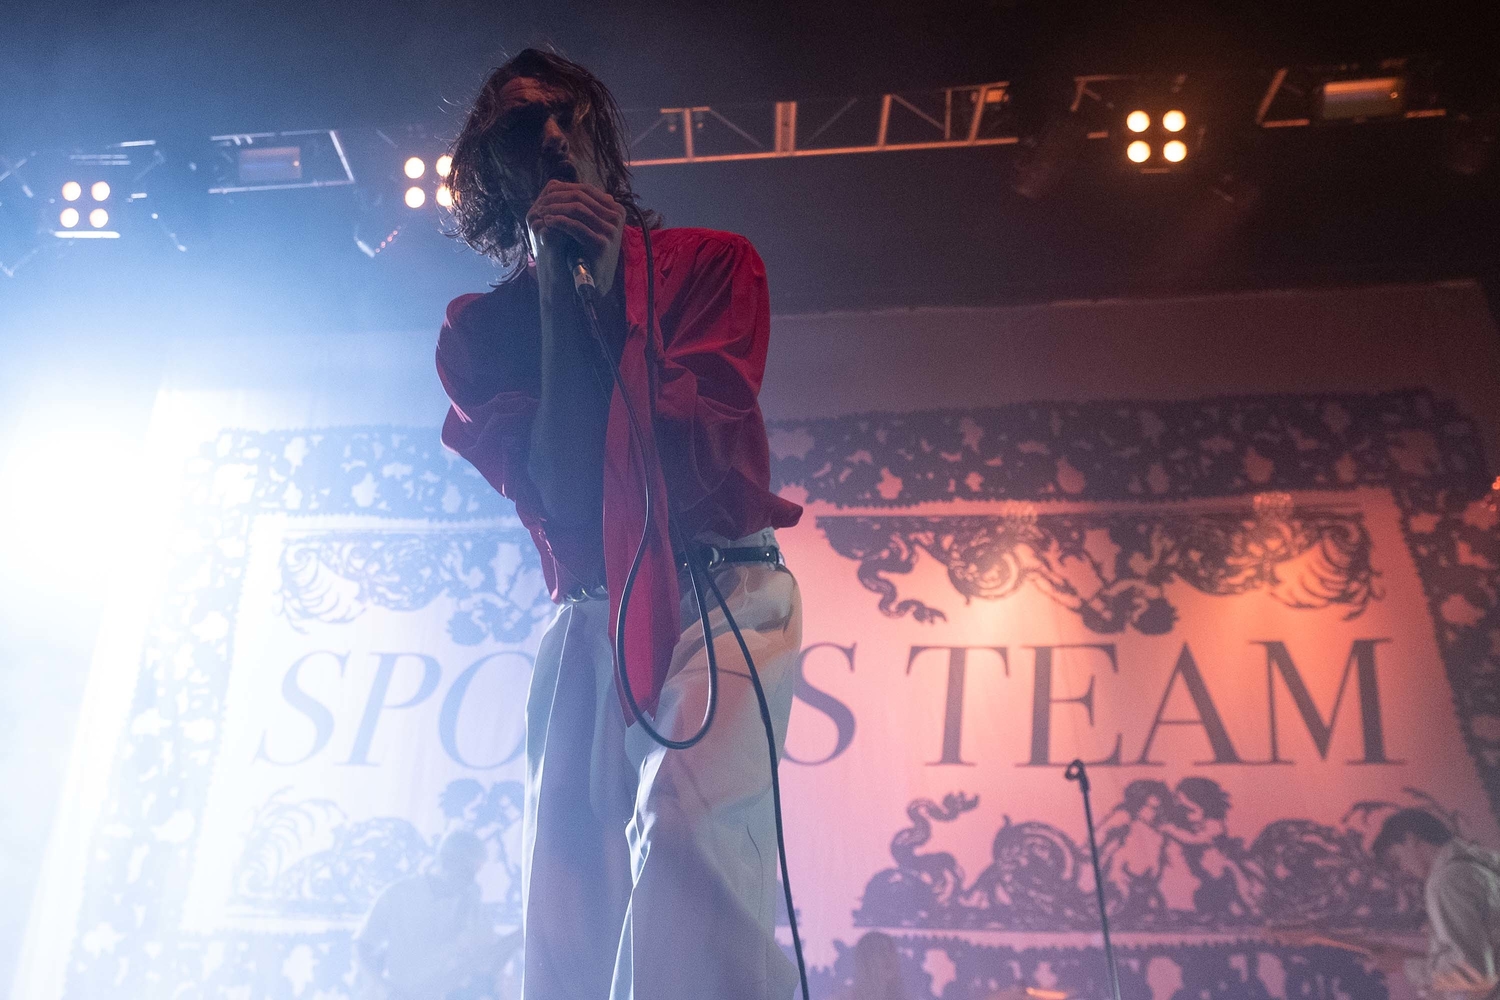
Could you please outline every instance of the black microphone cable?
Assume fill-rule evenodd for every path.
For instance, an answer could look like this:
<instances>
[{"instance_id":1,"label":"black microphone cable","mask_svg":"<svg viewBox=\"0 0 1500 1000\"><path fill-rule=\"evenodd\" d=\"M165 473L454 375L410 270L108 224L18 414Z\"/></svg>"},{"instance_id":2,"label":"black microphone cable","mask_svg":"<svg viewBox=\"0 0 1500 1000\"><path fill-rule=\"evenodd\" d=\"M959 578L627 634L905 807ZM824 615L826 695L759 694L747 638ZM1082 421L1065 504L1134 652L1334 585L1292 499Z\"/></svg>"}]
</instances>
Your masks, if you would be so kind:
<instances>
[{"instance_id":1,"label":"black microphone cable","mask_svg":"<svg viewBox=\"0 0 1500 1000\"><path fill-rule=\"evenodd\" d=\"M570 262L576 292L588 319L594 339L624 400L632 434L637 444L636 457L643 485L645 517L640 540L623 584L615 626L615 662L620 687L633 716L652 740L669 751L691 748L705 738L716 716L718 696L718 667L713 632L700 574L707 582L724 615L745 660L755 692L768 746L776 839L784 897L803 998L810 1000L806 967L790 882L785 842L776 736L767 697L746 641L708 565L699 567L696 549L682 543L677 526L668 519L668 536L674 548L684 554L702 631L708 663L709 689L703 720L697 732L685 740L674 740L661 734L648 719L634 695L626 664L626 623L630 597L651 536L654 517L652 480L645 462L647 438L597 315L597 289L585 264L579 258ZM642 231L646 271L646 351L649 366L656 331L654 258L649 226L636 205L627 206ZM654 442L654 391L647 396Z\"/></svg>"}]
</instances>

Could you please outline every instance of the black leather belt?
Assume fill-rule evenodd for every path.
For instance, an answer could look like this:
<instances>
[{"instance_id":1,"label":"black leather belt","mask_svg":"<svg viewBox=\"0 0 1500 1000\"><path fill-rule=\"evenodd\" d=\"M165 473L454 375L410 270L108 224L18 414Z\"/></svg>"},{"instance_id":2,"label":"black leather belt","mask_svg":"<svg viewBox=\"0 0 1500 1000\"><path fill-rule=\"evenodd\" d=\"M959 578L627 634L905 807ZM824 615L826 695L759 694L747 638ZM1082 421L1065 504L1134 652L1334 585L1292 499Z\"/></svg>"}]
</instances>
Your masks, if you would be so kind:
<instances>
[{"instance_id":1,"label":"black leather belt","mask_svg":"<svg viewBox=\"0 0 1500 1000\"><path fill-rule=\"evenodd\" d=\"M563 602L571 604L575 604L593 600L609 600L609 593L607 587L603 584L599 584L592 587L587 587L581 584L576 586L564 595Z\"/></svg>"},{"instance_id":2,"label":"black leather belt","mask_svg":"<svg viewBox=\"0 0 1500 1000\"><path fill-rule=\"evenodd\" d=\"M767 564L778 570L786 568L779 546L733 547L721 547L703 543L697 543L701 567L711 571L728 564ZM609 600L608 589L603 584L592 587L577 586L562 598L566 603L577 603L593 600ZM685 569L687 564L686 556L676 552L675 557L679 569Z\"/></svg>"},{"instance_id":3,"label":"black leather belt","mask_svg":"<svg viewBox=\"0 0 1500 1000\"><path fill-rule=\"evenodd\" d=\"M711 571L723 564L768 564L777 569L784 569L785 565L779 546L774 545L766 546L720 547L705 543L697 543L697 551L703 568ZM677 560L679 567L686 567L686 558L678 553Z\"/></svg>"}]
</instances>

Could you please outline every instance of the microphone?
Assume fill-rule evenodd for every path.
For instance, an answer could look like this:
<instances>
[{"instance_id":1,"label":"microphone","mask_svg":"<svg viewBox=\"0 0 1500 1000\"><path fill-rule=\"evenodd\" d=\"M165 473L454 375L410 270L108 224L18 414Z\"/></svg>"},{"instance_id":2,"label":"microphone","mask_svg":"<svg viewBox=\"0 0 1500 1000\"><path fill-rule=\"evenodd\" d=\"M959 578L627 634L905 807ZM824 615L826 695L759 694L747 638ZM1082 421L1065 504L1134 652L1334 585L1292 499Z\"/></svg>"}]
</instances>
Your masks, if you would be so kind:
<instances>
[{"instance_id":1,"label":"microphone","mask_svg":"<svg viewBox=\"0 0 1500 1000\"><path fill-rule=\"evenodd\" d=\"M591 272L576 242L570 238L564 237L562 249L572 277L576 294L586 304L593 304L597 299L597 288ZM569 161L564 159L554 163L549 172L549 178L578 184L577 168Z\"/></svg>"}]
</instances>

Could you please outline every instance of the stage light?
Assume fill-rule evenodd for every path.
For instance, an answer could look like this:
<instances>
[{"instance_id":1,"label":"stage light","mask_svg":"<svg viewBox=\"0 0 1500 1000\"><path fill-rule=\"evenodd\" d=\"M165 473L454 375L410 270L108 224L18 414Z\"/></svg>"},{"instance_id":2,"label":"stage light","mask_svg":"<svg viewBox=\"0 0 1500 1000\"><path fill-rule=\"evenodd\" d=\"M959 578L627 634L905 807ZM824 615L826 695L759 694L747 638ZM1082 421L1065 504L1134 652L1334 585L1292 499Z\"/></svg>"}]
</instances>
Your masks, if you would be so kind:
<instances>
[{"instance_id":1,"label":"stage light","mask_svg":"<svg viewBox=\"0 0 1500 1000\"><path fill-rule=\"evenodd\" d=\"M68 181L62 187L61 191L63 199L70 202L78 200L81 197L82 191L81 185L75 181Z\"/></svg>"},{"instance_id":2,"label":"stage light","mask_svg":"<svg viewBox=\"0 0 1500 1000\"><path fill-rule=\"evenodd\" d=\"M76 208L68 207L61 212L59 218L60 224L65 228L74 228L78 223L80 218L79 213Z\"/></svg>"},{"instance_id":3,"label":"stage light","mask_svg":"<svg viewBox=\"0 0 1500 1000\"><path fill-rule=\"evenodd\" d=\"M425 172L426 167L424 161L418 157L411 157L405 161L404 168L404 172L407 177L414 180L422 177Z\"/></svg>"},{"instance_id":4,"label":"stage light","mask_svg":"<svg viewBox=\"0 0 1500 1000\"><path fill-rule=\"evenodd\" d=\"M1162 126L1166 131L1175 133L1180 131L1185 127L1186 121L1185 114L1179 110L1169 110L1162 117Z\"/></svg>"},{"instance_id":5,"label":"stage light","mask_svg":"<svg viewBox=\"0 0 1500 1000\"><path fill-rule=\"evenodd\" d=\"M451 208L453 204L453 199L451 189L446 185L441 185L436 189L435 196L435 200L442 208Z\"/></svg>"},{"instance_id":6,"label":"stage light","mask_svg":"<svg viewBox=\"0 0 1500 1000\"><path fill-rule=\"evenodd\" d=\"M110 187L108 183L104 181L98 181L93 184L90 190L93 200L101 202L107 200L110 194Z\"/></svg>"},{"instance_id":7,"label":"stage light","mask_svg":"<svg viewBox=\"0 0 1500 1000\"><path fill-rule=\"evenodd\" d=\"M1319 112L1322 120L1343 120L1386 116L1400 114L1406 107L1406 81L1401 77L1382 77L1378 78L1328 81L1321 86Z\"/></svg>"},{"instance_id":8,"label":"stage light","mask_svg":"<svg viewBox=\"0 0 1500 1000\"><path fill-rule=\"evenodd\" d=\"M1184 160L1187 154L1187 148L1185 144L1179 140L1171 140L1163 146L1163 156L1170 162L1176 163Z\"/></svg>"},{"instance_id":9,"label":"stage light","mask_svg":"<svg viewBox=\"0 0 1500 1000\"><path fill-rule=\"evenodd\" d=\"M104 208L96 208L90 212L88 217L90 225L97 229L101 229L109 222L109 214Z\"/></svg>"},{"instance_id":10,"label":"stage light","mask_svg":"<svg viewBox=\"0 0 1500 1000\"><path fill-rule=\"evenodd\" d=\"M421 208L425 202L426 198L425 192L419 187L414 186L407 189L405 196L405 203L409 208L416 209Z\"/></svg>"},{"instance_id":11,"label":"stage light","mask_svg":"<svg viewBox=\"0 0 1500 1000\"><path fill-rule=\"evenodd\" d=\"M242 188L296 186L303 180L303 157L301 146L254 146L237 150L237 164L236 183Z\"/></svg>"},{"instance_id":12,"label":"stage light","mask_svg":"<svg viewBox=\"0 0 1500 1000\"><path fill-rule=\"evenodd\" d=\"M452 156L445 154L437 158L435 165L436 173L441 177L448 177L451 171L452 161Z\"/></svg>"},{"instance_id":13,"label":"stage light","mask_svg":"<svg viewBox=\"0 0 1500 1000\"><path fill-rule=\"evenodd\" d=\"M1131 132L1138 133L1146 131L1150 125L1150 117L1145 111L1137 110L1129 113L1126 118L1126 126Z\"/></svg>"},{"instance_id":14,"label":"stage light","mask_svg":"<svg viewBox=\"0 0 1500 1000\"><path fill-rule=\"evenodd\" d=\"M1126 155L1132 162L1139 163L1145 162L1151 156L1151 148L1149 144L1143 141L1137 140L1129 144L1126 151Z\"/></svg>"}]
</instances>

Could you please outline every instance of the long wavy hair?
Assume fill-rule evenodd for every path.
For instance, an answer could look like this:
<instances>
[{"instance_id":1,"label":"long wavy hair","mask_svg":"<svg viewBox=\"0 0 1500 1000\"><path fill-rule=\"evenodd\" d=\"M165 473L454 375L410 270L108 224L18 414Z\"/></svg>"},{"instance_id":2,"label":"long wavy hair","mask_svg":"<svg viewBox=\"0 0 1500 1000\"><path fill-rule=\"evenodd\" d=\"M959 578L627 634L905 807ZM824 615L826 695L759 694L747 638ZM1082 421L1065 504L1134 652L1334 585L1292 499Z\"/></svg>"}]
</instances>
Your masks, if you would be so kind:
<instances>
[{"instance_id":1,"label":"long wavy hair","mask_svg":"<svg viewBox=\"0 0 1500 1000\"><path fill-rule=\"evenodd\" d=\"M501 88L514 79L531 78L566 92L575 102L575 118L585 129L606 191L625 207L639 207L628 166L628 134L621 111L608 88L584 66L556 54L528 47L493 71L482 86L451 148L452 166L450 181L454 234L478 252L497 260L508 278L518 272L530 254L525 221L527 192L517 190L514 171L503 169L503 150L498 127ZM662 222L656 212L642 212L648 226L658 228Z\"/></svg>"}]
</instances>

